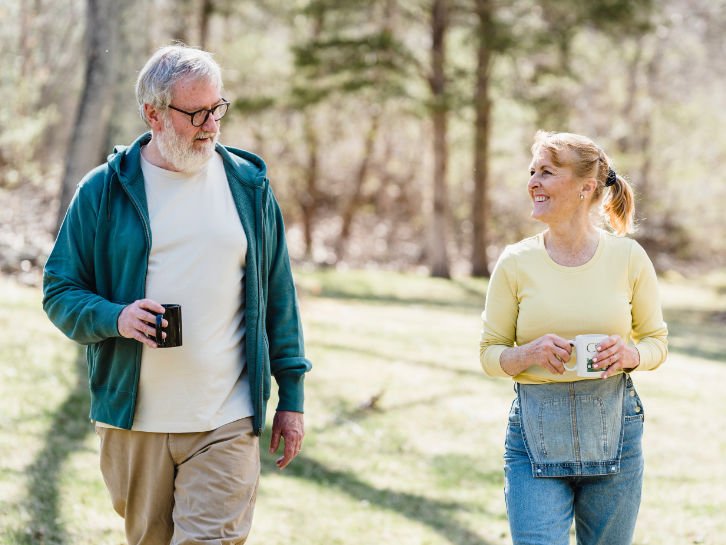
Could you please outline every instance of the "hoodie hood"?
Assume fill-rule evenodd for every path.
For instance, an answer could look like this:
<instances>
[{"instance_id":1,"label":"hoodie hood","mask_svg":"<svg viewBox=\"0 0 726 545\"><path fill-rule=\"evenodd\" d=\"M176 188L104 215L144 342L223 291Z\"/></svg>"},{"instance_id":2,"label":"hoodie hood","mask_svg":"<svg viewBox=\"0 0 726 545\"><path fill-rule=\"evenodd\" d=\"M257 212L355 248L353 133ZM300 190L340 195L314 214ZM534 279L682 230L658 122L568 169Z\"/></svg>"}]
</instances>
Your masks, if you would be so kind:
<instances>
[{"instance_id":1,"label":"hoodie hood","mask_svg":"<svg viewBox=\"0 0 726 545\"><path fill-rule=\"evenodd\" d=\"M266 165L262 158L248 151L232 147L227 147L217 143L214 150L221 155L225 163L225 169L228 175L243 183L260 187L268 185ZM150 142L152 135L150 131L139 136L130 146L120 145L115 146L113 151L107 158L109 168L116 174L121 182L127 185L141 179L141 148Z\"/></svg>"}]
</instances>

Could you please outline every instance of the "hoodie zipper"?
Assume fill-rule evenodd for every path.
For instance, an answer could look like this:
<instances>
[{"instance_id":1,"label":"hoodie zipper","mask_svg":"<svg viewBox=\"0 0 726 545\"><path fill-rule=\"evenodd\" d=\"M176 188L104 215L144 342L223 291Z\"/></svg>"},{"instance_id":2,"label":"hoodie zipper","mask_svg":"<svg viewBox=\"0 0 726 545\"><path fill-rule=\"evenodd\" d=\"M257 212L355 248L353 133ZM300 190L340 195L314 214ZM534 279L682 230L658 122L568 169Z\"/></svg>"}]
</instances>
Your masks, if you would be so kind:
<instances>
[{"instance_id":1,"label":"hoodie zipper","mask_svg":"<svg viewBox=\"0 0 726 545\"><path fill-rule=\"evenodd\" d=\"M152 243L151 236L150 227L144 215L140 206L135 198L124 184L119 182L120 184L139 215L144 231L146 239L146 261L147 261L144 273L144 287L146 284L146 278L148 270L148 262ZM142 298L146 293L142 293Z\"/></svg>"},{"instance_id":2,"label":"hoodie zipper","mask_svg":"<svg viewBox=\"0 0 726 545\"><path fill-rule=\"evenodd\" d=\"M148 271L148 264L151 247L151 237L150 226L146 220L141 208L137 201L125 185L119 179L119 183L134 207L141 221L146 239L146 264L143 275L143 286L145 287ZM133 424L133 416L135 413L136 398L138 393L138 382L140 373L141 353L141 343L137 343L136 352L136 389L133 398L134 411L131 412L131 420L128 424L130 430ZM145 289L144 289L141 295L142 299L145 295Z\"/></svg>"},{"instance_id":3,"label":"hoodie zipper","mask_svg":"<svg viewBox=\"0 0 726 545\"><path fill-rule=\"evenodd\" d=\"M258 328L260 339L257 344L258 348L258 360L260 363L260 381L257 412L259 416L257 435L261 435L264 424L263 419L264 391L264 379L265 375L264 364L264 355L261 350L264 350L265 322L263 315L263 292L262 283L265 258L265 234L264 211L264 198L265 189L264 186L260 195L260 231L261 249L258 270Z\"/></svg>"}]
</instances>

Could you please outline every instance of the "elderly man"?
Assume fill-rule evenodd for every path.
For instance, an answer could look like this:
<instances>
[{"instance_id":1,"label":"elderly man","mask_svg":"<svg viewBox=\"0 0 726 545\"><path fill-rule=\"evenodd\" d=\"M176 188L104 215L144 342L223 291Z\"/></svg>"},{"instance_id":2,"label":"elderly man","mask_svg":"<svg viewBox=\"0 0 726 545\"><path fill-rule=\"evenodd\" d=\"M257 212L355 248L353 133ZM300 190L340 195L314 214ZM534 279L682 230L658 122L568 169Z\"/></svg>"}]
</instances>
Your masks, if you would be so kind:
<instances>
[{"instance_id":1,"label":"elderly man","mask_svg":"<svg viewBox=\"0 0 726 545\"><path fill-rule=\"evenodd\" d=\"M276 451L282 437L285 451L276 463L282 469L299 453L303 438L303 378L311 365L304 355L303 337L281 213L268 181L263 160L248 152L218 144L221 120L230 105L222 96L221 70L208 52L175 44L158 50L142 69L135 88L141 115L151 130L128 147L117 147L106 163L94 169L80 182L45 268L43 306L50 319L69 338L87 346L92 421L100 438L101 469L116 511L124 518L128 543L154 545L211 543L243 544L250 530L260 470L259 443L273 374L279 389L279 402L273 422L270 452ZM179 304L183 315L182 346L163 348L171 317L161 304Z\"/></svg>"}]
</instances>

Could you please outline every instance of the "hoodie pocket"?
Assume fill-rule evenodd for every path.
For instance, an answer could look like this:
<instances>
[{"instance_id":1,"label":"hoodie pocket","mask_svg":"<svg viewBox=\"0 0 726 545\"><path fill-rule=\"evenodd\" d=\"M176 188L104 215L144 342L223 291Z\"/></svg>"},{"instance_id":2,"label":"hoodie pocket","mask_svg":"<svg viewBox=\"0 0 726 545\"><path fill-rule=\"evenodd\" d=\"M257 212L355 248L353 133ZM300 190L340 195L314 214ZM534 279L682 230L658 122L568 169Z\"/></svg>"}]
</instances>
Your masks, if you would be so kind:
<instances>
[{"instance_id":1,"label":"hoodie pocket","mask_svg":"<svg viewBox=\"0 0 726 545\"><path fill-rule=\"evenodd\" d=\"M105 385L105 377L99 377L99 362L104 345L109 341L106 339L88 346L87 353L88 373L89 383L92 389L102 389Z\"/></svg>"}]
</instances>

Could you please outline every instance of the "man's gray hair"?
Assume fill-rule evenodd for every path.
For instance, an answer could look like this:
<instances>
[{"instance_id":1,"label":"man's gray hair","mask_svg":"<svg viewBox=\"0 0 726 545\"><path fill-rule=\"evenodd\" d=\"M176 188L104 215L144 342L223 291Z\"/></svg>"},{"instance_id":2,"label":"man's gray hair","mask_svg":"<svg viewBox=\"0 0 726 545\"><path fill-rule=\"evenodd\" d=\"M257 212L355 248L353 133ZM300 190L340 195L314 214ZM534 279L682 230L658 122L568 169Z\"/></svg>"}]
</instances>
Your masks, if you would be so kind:
<instances>
[{"instance_id":1,"label":"man's gray hair","mask_svg":"<svg viewBox=\"0 0 726 545\"><path fill-rule=\"evenodd\" d=\"M194 79L209 79L222 90L221 69L210 53L180 43L159 48L147 62L139 74L136 84L136 96L140 114L143 121L148 125L143 106L148 103L158 109L166 109L172 101L172 88L179 81L187 77Z\"/></svg>"}]
</instances>

